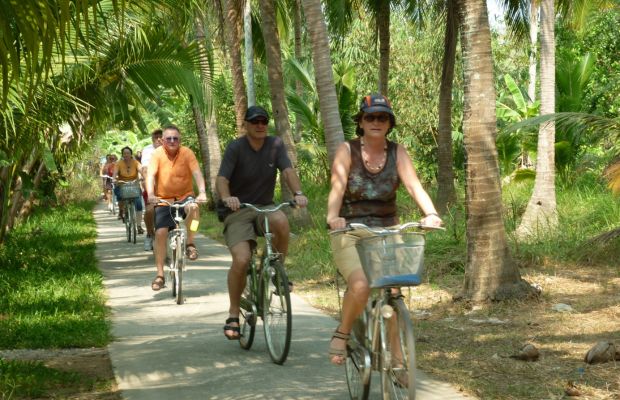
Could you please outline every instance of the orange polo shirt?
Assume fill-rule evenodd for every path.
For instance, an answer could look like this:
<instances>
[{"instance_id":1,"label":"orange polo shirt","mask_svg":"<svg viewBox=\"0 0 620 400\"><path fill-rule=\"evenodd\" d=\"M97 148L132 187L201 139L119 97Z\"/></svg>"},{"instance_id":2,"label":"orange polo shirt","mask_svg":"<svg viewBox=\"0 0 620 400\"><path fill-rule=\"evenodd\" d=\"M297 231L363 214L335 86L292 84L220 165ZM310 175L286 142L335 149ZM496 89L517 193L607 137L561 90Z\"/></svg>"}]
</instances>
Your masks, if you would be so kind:
<instances>
[{"instance_id":1,"label":"orange polo shirt","mask_svg":"<svg viewBox=\"0 0 620 400\"><path fill-rule=\"evenodd\" d=\"M148 167L148 173L155 175L155 196L168 200L179 200L194 194L192 175L192 171L199 170L199 164L192 150L184 146L180 146L176 155L172 159L166 152L164 146L161 146L154 151Z\"/></svg>"}]
</instances>

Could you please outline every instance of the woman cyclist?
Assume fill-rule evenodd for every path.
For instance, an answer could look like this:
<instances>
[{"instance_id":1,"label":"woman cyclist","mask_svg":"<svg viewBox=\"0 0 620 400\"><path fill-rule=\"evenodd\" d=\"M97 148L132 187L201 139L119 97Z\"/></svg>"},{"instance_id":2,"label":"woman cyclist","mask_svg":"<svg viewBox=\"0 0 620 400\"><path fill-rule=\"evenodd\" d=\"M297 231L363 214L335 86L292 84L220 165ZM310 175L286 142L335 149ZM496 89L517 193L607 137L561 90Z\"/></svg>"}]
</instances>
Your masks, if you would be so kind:
<instances>
[{"instance_id":1,"label":"woman cyclist","mask_svg":"<svg viewBox=\"0 0 620 400\"><path fill-rule=\"evenodd\" d=\"M115 169L113 174L114 178L122 184L124 182L129 182L138 179L139 175L142 179L141 167L140 163L134 159L132 149L128 147L124 147L122 150L122 159L116 163ZM143 208L142 205L141 197L137 197L135 200L137 225L139 234L143 234L143 229L141 225ZM124 206L123 202L119 202L119 206L120 216L124 215ZM120 198L120 185L116 185L114 189L116 196Z\"/></svg>"}]
</instances>

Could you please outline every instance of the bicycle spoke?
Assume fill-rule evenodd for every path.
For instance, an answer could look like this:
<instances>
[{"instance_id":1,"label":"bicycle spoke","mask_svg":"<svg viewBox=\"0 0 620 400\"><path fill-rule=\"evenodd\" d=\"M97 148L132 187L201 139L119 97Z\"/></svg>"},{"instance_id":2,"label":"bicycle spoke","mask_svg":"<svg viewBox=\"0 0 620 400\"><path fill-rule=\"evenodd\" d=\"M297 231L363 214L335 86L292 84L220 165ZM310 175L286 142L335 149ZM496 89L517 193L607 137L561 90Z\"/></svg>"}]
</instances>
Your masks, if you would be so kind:
<instances>
[{"instance_id":1,"label":"bicycle spoke","mask_svg":"<svg viewBox=\"0 0 620 400\"><path fill-rule=\"evenodd\" d=\"M280 262L276 261L269 265L263 266L262 282L263 288L262 292L263 298L262 305L265 337L270 355L273 361L278 364L284 363L288 354L290 345L292 325L292 318L288 280Z\"/></svg>"}]
</instances>

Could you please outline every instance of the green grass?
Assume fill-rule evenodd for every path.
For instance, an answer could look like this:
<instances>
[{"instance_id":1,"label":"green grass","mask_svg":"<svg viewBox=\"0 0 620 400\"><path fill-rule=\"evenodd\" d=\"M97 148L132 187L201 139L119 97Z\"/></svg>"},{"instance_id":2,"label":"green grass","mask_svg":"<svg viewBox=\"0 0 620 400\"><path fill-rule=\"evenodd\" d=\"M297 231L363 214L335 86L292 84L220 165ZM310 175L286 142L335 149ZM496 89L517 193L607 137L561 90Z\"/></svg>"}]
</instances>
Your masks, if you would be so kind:
<instances>
[{"instance_id":1,"label":"green grass","mask_svg":"<svg viewBox=\"0 0 620 400\"><path fill-rule=\"evenodd\" d=\"M96 265L95 250L96 227L92 214L93 202L84 202L51 209L40 209L25 222L21 223L10 234L0 250L0 349L35 348L99 347L107 344L110 340L109 324L106 320L107 311L103 291L102 276Z\"/></svg>"},{"instance_id":2,"label":"green grass","mask_svg":"<svg viewBox=\"0 0 620 400\"><path fill-rule=\"evenodd\" d=\"M57 392L59 387L74 386L91 386L95 383L93 379L74 372L66 372L44 366L41 362L33 361L8 361L0 360L0 394L2 399L38 398L45 396L48 391L52 389Z\"/></svg>"}]
</instances>

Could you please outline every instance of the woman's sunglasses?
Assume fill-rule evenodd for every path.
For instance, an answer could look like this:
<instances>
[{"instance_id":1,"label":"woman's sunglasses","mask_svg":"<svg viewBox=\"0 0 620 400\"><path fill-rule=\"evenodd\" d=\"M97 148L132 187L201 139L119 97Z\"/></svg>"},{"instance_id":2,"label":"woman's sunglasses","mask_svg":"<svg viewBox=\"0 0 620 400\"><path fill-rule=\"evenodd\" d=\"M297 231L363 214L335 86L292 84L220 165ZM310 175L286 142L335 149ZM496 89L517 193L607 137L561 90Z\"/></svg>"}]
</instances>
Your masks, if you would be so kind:
<instances>
[{"instance_id":1,"label":"woman's sunglasses","mask_svg":"<svg viewBox=\"0 0 620 400\"><path fill-rule=\"evenodd\" d=\"M363 116L363 120L371 123L377 120L382 123L383 123L389 120L389 115L387 114L366 114Z\"/></svg>"},{"instance_id":2,"label":"woman's sunglasses","mask_svg":"<svg viewBox=\"0 0 620 400\"><path fill-rule=\"evenodd\" d=\"M267 126L269 121L265 119L261 119L257 118L258 119L249 120L250 124L255 125L262 124L260 125L264 125Z\"/></svg>"}]
</instances>

